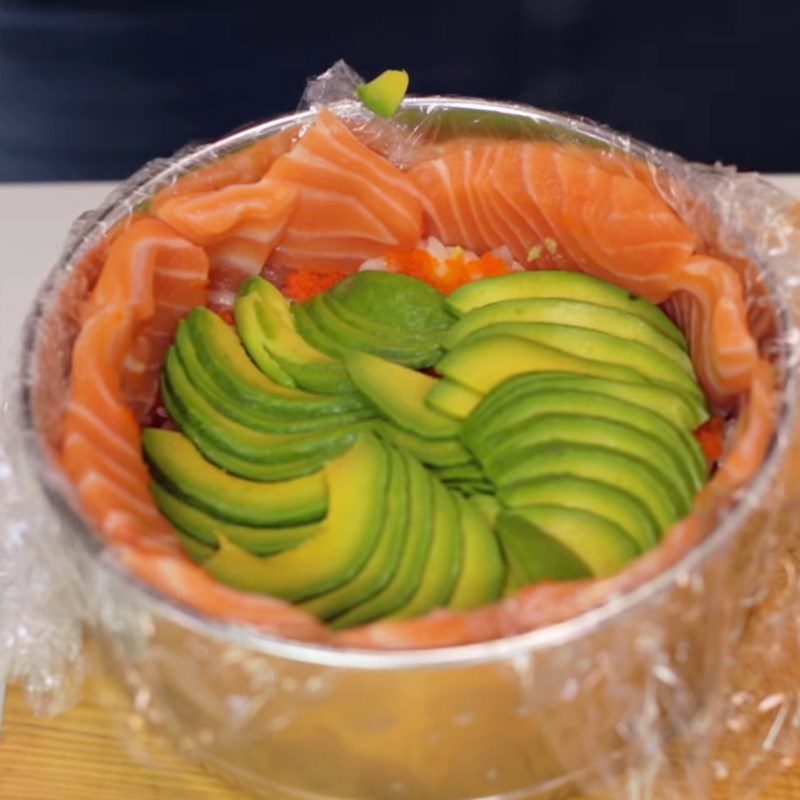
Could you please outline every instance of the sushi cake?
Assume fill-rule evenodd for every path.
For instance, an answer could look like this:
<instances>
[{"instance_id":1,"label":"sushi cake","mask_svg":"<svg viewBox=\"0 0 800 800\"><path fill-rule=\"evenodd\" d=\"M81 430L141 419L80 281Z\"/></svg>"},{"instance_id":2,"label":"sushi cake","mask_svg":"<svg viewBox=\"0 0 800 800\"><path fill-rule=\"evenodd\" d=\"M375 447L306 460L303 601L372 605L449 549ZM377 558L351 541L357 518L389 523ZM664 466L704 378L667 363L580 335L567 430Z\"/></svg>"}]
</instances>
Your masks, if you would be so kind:
<instances>
[{"instance_id":1,"label":"sushi cake","mask_svg":"<svg viewBox=\"0 0 800 800\"><path fill-rule=\"evenodd\" d=\"M434 134L415 143L413 158L396 163L333 108L318 109L312 118L176 178L110 231L88 257L97 275L80 310L58 440L58 458L92 527L128 570L167 596L215 619L251 624L282 637L361 648L431 648L495 639L561 621L648 581L698 543L759 468L771 442L777 411L774 367L758 350L764 329L745 304L748 268L712 253L661 195L656 171L634 156L573 141Z\"/></svg>"}]
</instances>

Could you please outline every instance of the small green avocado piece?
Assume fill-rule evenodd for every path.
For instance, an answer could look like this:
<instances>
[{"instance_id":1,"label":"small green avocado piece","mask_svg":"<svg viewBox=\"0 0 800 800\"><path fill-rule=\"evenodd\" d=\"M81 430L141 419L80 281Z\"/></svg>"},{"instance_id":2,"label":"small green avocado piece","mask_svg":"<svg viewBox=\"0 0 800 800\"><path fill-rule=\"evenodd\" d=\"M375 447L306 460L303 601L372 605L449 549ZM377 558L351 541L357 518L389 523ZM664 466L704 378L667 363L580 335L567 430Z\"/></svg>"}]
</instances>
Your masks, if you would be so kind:
<instances>
[{"instance_id":1,"label":"small green avocado piece","mask_svg":"<svg viewBox=\"0 0 800 800\"><path fill-rule=\"evenodd\" d=\"M459 512L463 543L463 562L459 577L448 605L451 609L466 610L494 601L501 595L506 579L506 568L501 549L495 535L482 516L468 500L456 496L456 502Z\"/></svg>"},{"instance_id":2,"label":"small green avocado piece","mask_svg":"<svg viewBox=\"0 0 800 800\"><path fill-rule=\"evenodd\" d=\"M385 516L388 469L388 454L386 449L372 434L365 434L348 452L328 465L325 472L330 494L328 514L319 533L293 549L271 556L254 556L221 536L219 550L204 563L204 568L220 582L242 590L266 594L291 601L304 600L343 585L357 576L370 558L376 545Z\"/></svg>"},{"instance_id":3,"label":"small green avocado piece","mask_svg":"<svg viewBox=\"0 0 800 800\"><path fill-rule=\"evenodd\" d=\"M608 483L569 475L548 475L533 480L515 484L500 491L499 498L510 509L533 505L552 504L584 510L605 518L616 524L645 552L657 543L660 533L657 523L645 505L623 487L614 486Z\"/></svg>"},{"instance_id":4,"label":"small green avocado piece","mask_svg":"<svg viewBox=\"0 0 800 800\"><path fill-rule=\"evenodd\" d=\"M521 564L530 583L545 580L566 580L587 577L603 577L613 574L638 555L638 549L625 533L610 521L586 511L554 505L538 505L501 513L497 521L499 536L509 541L511 550Z\"/></svg>"},{"instance_id":5,"label":"small green avocado piece","mask_svg":"<svg viewBox=\"0 0 800 800\"><path fill-rule=\"evenodd\" d=\"M403 429L422 437L432 439L454 439L459 433L459 423L452 418L429 407L425 398L438 381L433 377L370 354L354 351L344 356L344 363L353 382L360 392L370 400L384 416Z\"/></svg>"},{"instance_id":6,"label":"small green avocado piece","mask_svg":"<svg viewBox=\"0 0 800 800\"><path fill-rule=\"evenodd\" d=\"M293 548L320 532L323 522L317 522L306 525L283 527L259 527L239 525L213 517L181 499L155 481L151 487L159 509L174 526L194 539L210 548L209 557L219 545L220 536L257 555L268 555Z\"/></svg>"},{"instance_id":7,"label":"small green avocado piece","mask_svg":"<svg viewBox=\"0 0 800 800\"><path fill-rule=\"evenodd\" d=\"M254 526L302 524L320 519L326 512L328 505L328 482L324 471L292 480L269 483L252 481L230 475L208 462L186 436L175 431L149 428L143 431L142 440L145 454L159 483L171 492L192 505L221 519L241 524Z\"/></svg>"},{"instance_id":8,"label":"small green avocado piece","mask_svg":"<svg viewBox=\"0 0 800 800\"><path fill-rule=\"evenodd\" d=\"M256 409L275 416L306 417L311 414L327 415L365 409L366 403L360 396L352 393L332 394L315 394L282 385L269 378L250 359L236 334L220 317L204 307L197 307L186 316L186 325L198 358L221 388Z\"/></svg>"},{"instance_id":9,"label":"small green avocado piece","mask_svg":"<svg viewBox=\"0 0 800 800\"><path fill-rule=\"evenodd\" d=\"M340 282L329 290L330 296L356 313L401 331L425 337L440 336L453 324L454 319L445 309L443 296L427 283L405 275L386 271L369 270L355 274Z\"/></svg>"},{"instance_id":10,"label":"small green avocado piece","mask_svg":"<svg viewBox=\"0 0 800 800\"><path fill-rule=\"evenodd\" d=\"M388 616L388 618L410 618L422 615L435 608L447 606L458 581L462 566L463 556L463 543L456 495L448 490L442 483L434 479L433 524L433 536L430 550L419 586L408 603Z\"/></svg>"},{"instance_id":11,"label":"small green avocado piece","mask_svg":"<svg viewBox=\"0 0 800 800\"><path fill-rule=\"evenodd\" d=\"M670 361L690 375L694 373L693 365L686 351L680 347L674 339L638 316L622 310L580 301L560 298L528 298L519 300L508 300L479 307L465 314L445 335L443 346L447 349L452 349L473 333L499 323L538 323L568 325L626 339L649 348Z\"/></svg>"},{"instance_id":12,"label":"small green avocado piece","mask_svg":"<svg viewBox=\"0 0 800 800\"><path fill-rule=\"evenodd\" d=\"M339 630L367 623L390 615L408 603L420 584L431 547L433 536L433 514L434 480L416 459L400 451L405 460L409 485L409 506L406 531L403 536L404 546L397 569L387 585L376 594L333 620L331 626Z\"/></svg>"},{"instance_id":13,"label":"small green avocado piece","mask_svg":"<svg viewBox=\"0 0 800 800\"><path fill-rule=\"evenodd\" d=\"M368 561L356 576L337 588L306 601L302 607L325 621L337 616L372 597L390 581L399 565L408 531L409 488L406 461L396 448L389 448L389 473L386 506L378 541Z\"/></svg>"},{"instance_id":14,"label":"small green avocado piece","mask_svg":"<svg viewBox=\"0 0 800 800\"><path fill-rule=\"evenodd\" d=\"M665 385L700 402L705 402L704 395L694 376L650 348L624 338L570 325L515 322L494 324L475 332L463 342L461 346L484 337L503 335L513 336L547 346L584 359L634 370L647 382Z\"/></svg>"},{"instance_id":15,"label":"small green avocado piece","mask_svg":"<svg viewBox=\"0 0 800 800\"><path fill-rule=\"evenodd\" d=\"M436 370L446 377L481 394L487 394L496 386L517 375L538 372L570 372L597 376L611 380L645 383L646 379L639 373L629 367L586 359L540 343L510 335L487 335L461 344L457 349L447 354L437 365Z\"/></svg>"},{"instance_id":16,"label":"small green avocado piece","mask_svg":"<svg viewBox=\"0 0 800 800\"><path fill-rule=\"evenodd\" d=\"M552 475L571 475L623 487L644 504L656 521L660 536L681 515L673 500L664 490L662 479L650 469L649 464L627 454L607 448L569 442L551 442L526 452L526 458L493 474L491 470L487 469L488 476L495 484L501 499L505 490L517 484Z\"/></svg>"},{"instance_id":17,"label":"small green avocado piece","mask_svg":"<svg viewBox=\"0 0 800 800\"><path fill-rule=\"evenodd\" d=\"M380 420L372 424L374 431L382 438L400 448L404 449L425 464L437 467L447 467L466 463L472 461L472 455L456 438L448 439L430 439L422 437L401 428L391 422L384 420Z\"/></svg>"},{"instance_id":18,"label":"small green avocado piece","mask_svg":"<svg viewBox=\"0 0 800 800\"><path fill-rule=\"evenodd\" d=\"M397 111L408 89L409 81L408 73L404 70L387 70L368 83L359 85L356 89L358 97L370 111L384 118L391 118Z\"/></svg>"},{"instance_id":19,"label":"small green avocado piece","mask_svg":"<svg viewBox=\"0 0 800 800\"><path fill-rule=\"evenodd\" d=\"M349 392L353 389L341 364L338 360L313 347L298 333L287 301L273 285L259 278L254 278L244 284L233 308L239 334L250 357L258 364L265 354L290 376L296 385L306 390L326 394Z\"/></svg>"},{"instance_id":20,"label":"small green avocado piece","mask_svg":"<svg viewBox=\"0 0 800 800\"><path fill-rule=\"evenodd\" d=\"M469 416L482 400L482 394L446 378L441 378L426 397L426 403L433 409L448 415L456 419L463 419Z\"/></svg>"},{"instance_id":21,"label":"small green avocado piece","mask_svg":"<svg viewBox=\"0 0 800 800\"><path fill-rule=\"evenodd\" d=\"M473 309L502 301L532 298L560 298L585 302L620 310L639 317L675 341L682 349L686 350L686 340L682 333L657 306L614 285L585 274L577 272L556 270L533 270L492 277L466 284L453 292L446 299L446 307L457 316L462 316Z\"/></svg>"}]
</instances>

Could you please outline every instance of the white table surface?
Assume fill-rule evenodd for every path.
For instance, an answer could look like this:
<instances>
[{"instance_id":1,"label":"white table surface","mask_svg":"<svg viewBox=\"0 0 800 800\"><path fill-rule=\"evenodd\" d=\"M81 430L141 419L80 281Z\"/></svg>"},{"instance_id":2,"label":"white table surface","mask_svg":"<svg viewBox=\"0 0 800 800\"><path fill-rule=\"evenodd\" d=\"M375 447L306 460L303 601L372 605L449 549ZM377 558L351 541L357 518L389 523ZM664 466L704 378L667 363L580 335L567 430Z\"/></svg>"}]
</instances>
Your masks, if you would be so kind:
<instances>
[{"instance_id":1,"label":"white table surface","mask_svg":"<svg viewBox=\"0 0 800 800\"><path fill-rule=\"evenodd\" d=\"M18 335L25 315L37 288L58 257L68 230L73 220L83 212L97 206L114 187L114 183L97 182L93 183L21 184L0 184L0 376L16 368L12 358L16 353ZM800 197L800 174L770 176L776 184Z\"/></svg>"}]
</instances>

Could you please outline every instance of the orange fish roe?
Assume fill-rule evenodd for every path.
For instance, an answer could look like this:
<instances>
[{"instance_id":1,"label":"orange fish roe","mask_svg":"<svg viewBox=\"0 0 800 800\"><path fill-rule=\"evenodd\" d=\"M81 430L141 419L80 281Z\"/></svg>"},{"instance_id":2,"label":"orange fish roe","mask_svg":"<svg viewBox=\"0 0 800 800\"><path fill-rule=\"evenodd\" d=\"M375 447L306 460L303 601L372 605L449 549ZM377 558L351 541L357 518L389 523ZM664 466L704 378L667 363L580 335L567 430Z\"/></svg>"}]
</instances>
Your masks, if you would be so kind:
<instances>
[{"instance_id":1,"label":"orange fish roe","mask_svg":"<svg viewBox=\"0 0 800 800\"><path fill-rule=\"evenodd\" d=\"M697 429L694 434L705 454L707 460L710 465L719 460L723 453L724 435L724 429L725 421L720 417L712 416L709 420Z\"/></svg>"},{"instance_id":2,"label":"orange fish roe","mask_svg":"<svg viewBox=\"0 0 800 800\"><path fill-rule=\"evenodd\" d=\"M291 299L300 302L311 299L318 294L327 290L350 274L342 271L328 271L324 273L301 269L289 272L285 285L285 292Z\"/></svg>"},{"instance_id":3,"label":"orange fish roe","mask_svg":"<svg viewBox=\"0 0 800 800\"><path fill-rule=\"evenodd\" d=\"M221 319L231 326L235 323L233 312L231 309L224 308L226 309L221 309L216 312Z\"/></svg>"},{"instance_id":4,"label":"orange fish roe","mask_svg":"<svg viewBox=\"0 0 800 800\"><path fill-rule=\"evenodd\" d=\"M386 254L385 259L389 268L426 282L433 286L443 293L448 294L463 285L478 279L511 272L512 268L505 260L491 253L487 253L477 259L465 260L463 252L458 252L452 257L442 262L423 249L416 249L412 251L393 251Z\"/></svg>"}]
</instances>

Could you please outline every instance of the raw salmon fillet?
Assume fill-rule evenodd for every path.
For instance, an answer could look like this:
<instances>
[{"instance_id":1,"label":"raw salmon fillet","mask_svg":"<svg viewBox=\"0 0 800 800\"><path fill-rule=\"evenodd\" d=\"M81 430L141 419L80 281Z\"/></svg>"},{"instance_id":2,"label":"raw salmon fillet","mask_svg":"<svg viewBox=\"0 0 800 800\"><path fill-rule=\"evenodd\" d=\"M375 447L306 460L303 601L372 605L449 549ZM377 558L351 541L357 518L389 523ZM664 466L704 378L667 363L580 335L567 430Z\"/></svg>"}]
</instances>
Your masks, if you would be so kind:
<instances>
[{"instance_id":1,"label":"raw salmon fillet","mask_svg":"<svg viewBox=\"0 0 800 800\"><path fill-rule=\"evenodd\" d=\"M150 201L149 207L150 213L157 213L163 203L171 198L185 194L217 190L233 184L254 183L260 180L278 157L289 151L298 133L298 127L293 127L268 137L211 163L199 167L177 177L174 182L160 190Z\"/></svg>"},{"instance_id":2,"label":"raw salmon fillet","mask_svg":"<svg viewBox=\"0 0 800 800\"><path fill-rule=\"evenodd\" d=\"M433 156L413 165L408 174L419 189L425 212L425 231L452 245L459 244L480 252L507 244L517 260L533 269L576 269L624 288L657 304L679 295L673 306L691 343L699 378L707 394L717 406L730 407L736 396L751 382L757 358L756 343L749 329L739 273L721 260L695 256L697 244L692 233L654 190L650 176L617 158L605 158L586 149L549 142L491 141L457 139L434 151Z\"/></svg>"},{"instance_id":3,"label":"raw salmon fillet","mask_svg":"<svg viewBox=\"0 0 800 800\"><path fill-rule=\"evenodd\" d=\"M208 294L208 304L212 309L220 311L232 308L239 286L245 279L259 274L271 252L279 241L296 203L298 190L290 184L266 178L256 183L230 185L220 189L183 194L165 200L156 211L157 216L189 241L205 248L210 264Z\"/></svg>"},{"instance_id":4,"label":"raw salmon fillet","mask_svg":"<svg viewBox=\"0 0 800 800\"><path fill-rule=\"evenodd\" d=\"M410 249L419 241L422 230L422 210L415 186L403 172L361 143L345 125L329 111L322 110L314 123L290 152L279 158L268 172L268 177L296 186L299 192L296 208L281 240L269 262L278 267L324 271L333 270L353 272L367 259L380 256L391 249Z\"/></svg>"}]
</instances>

